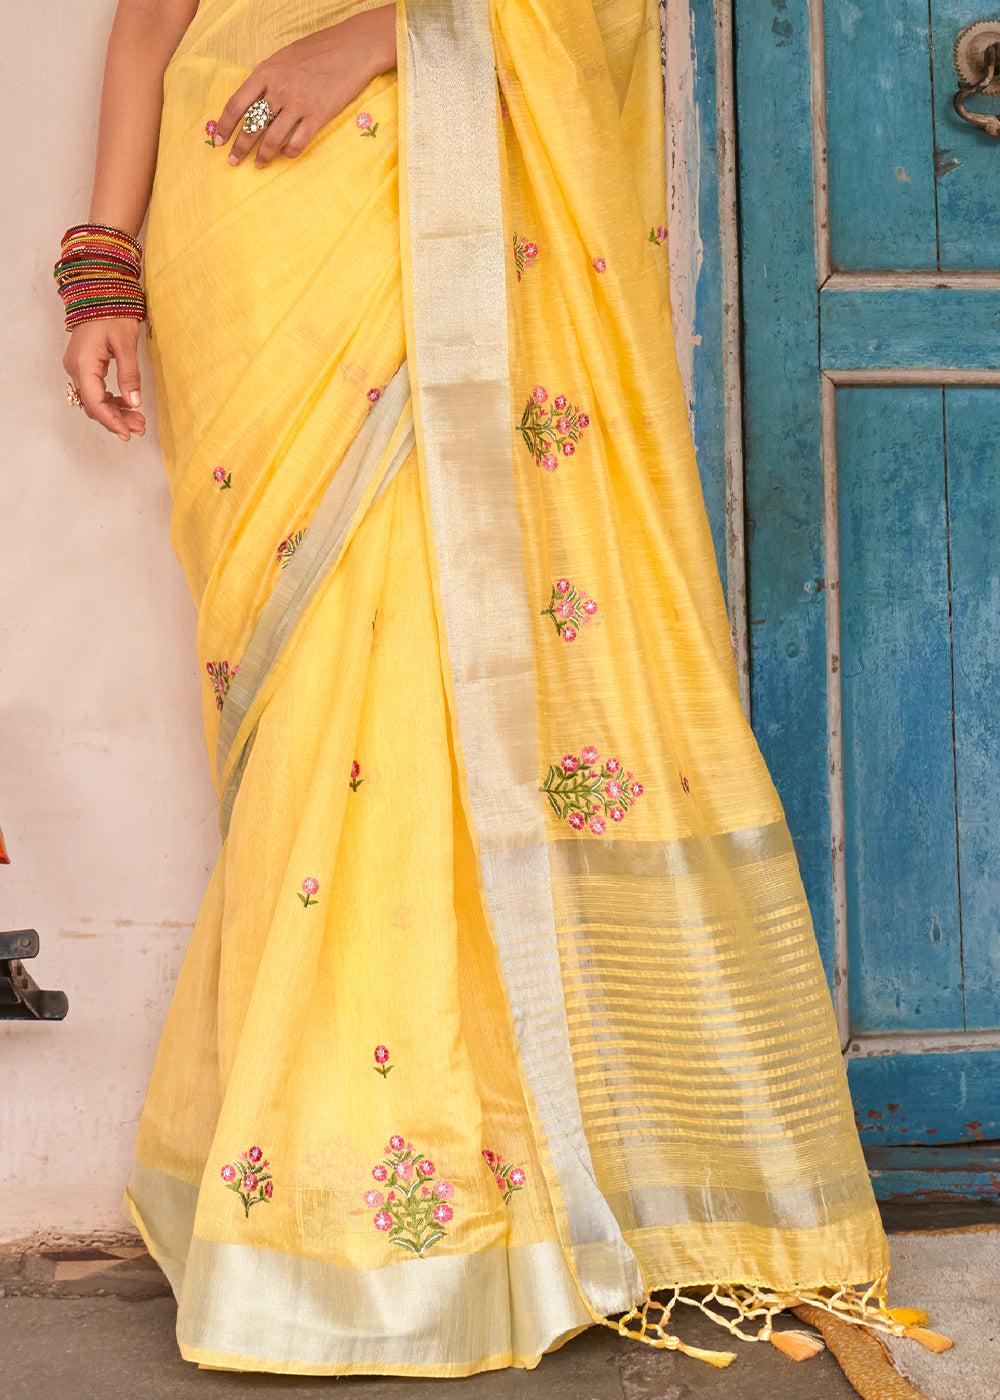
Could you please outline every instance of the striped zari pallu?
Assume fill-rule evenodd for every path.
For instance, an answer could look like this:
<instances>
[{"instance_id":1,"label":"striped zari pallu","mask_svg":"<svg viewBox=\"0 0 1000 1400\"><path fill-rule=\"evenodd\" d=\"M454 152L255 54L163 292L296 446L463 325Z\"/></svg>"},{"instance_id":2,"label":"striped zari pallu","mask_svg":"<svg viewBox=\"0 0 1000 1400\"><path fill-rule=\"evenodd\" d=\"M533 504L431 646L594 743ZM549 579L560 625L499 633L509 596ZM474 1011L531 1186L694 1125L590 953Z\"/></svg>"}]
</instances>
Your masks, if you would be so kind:
<instances>
[{"instance_id":1,"label":"striped zari pallu","mask_svg":"<svg viewBox=\"0 0 1000 1400\"><path fill-rule=\"evenodd\" d=\"M170 68L148 245L148 291L175 544L198 606L206 727L220 795L224 843L176 990L142 1120L128 1204L177 1293L182 1354L206 1366L278 1371L453 1376L510 1364L527 1366L587 1324L625 1313L624 1328L678 1344L645 1306L652 1290L670 1289L754 1335L793 1298L885 1321L886 1248L855 1132L826 987L782 810L740 709L725 615L671 339L667 289L659 23L656 0L416 0L398 11L399 71L377 80L294 162L232 170L204 137L204 125L262 56L364 7L351 0L204 0Z\"/></svg>"}]
</instances>

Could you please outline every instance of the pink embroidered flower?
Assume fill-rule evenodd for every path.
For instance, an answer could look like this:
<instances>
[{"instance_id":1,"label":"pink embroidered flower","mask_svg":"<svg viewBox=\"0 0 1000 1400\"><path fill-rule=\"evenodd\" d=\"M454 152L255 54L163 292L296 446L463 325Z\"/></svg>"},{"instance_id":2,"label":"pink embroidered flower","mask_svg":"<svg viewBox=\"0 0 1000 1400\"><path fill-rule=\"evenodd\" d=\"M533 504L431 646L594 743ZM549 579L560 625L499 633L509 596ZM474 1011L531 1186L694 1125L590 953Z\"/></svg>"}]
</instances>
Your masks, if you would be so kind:
<instances>
[{"instance_id":1,"label":"pink embroidered flower","mask_svg":"<svg viewBox=\"0 0 1000 1400\"><path fill-rule=\"evenodd\" d=\"M556 456L550 453L542 455L540 464L546 471L553 472L558 468L558 460Z\"/></svg>"},{"instance_id":2,"label":"pink embroidered flower","mask_svg":"<svg viewBox=\"0 0 1000 1400\"><path fill-rule=\"evenodd\" d=\"M374 387L369 389L366 396L369 401L373 404L379 400L383 391L382 388Z\"/></svg>"},{"instance_id":3,"label":"pink embroidered flower","mask_svg":"<svg viewBox=\"0 0 1000 1400\"><path fill-rule=\"evenodd\" d=\"M556 591L560 594L565 594L569 592L571 587L570 581L566 578L561 578L555 583Z\"/></svg>"},{"instance_id":4,"label":"pink embroidered flower","mask_svg":"<svg viewBox=\"0 0 1000 1400\"><path fill-rule=\"evenodd\" d=\"M366 132L372 128L373 123L371 115L366 112L360 112L356 118L356 124L359 130Z\"/></svg>"},{"instance_id":5,"label":"pink embroidered flower","mask_svg":"<svg viewBox=\"0 0 1000 1400\"><path fill-rule=\"evenodd\" d=\"M575 444L571 440L567 440L562 445L562 452L564 456L571 456L575 454L576 448Z\"/></svg>"},{"instance_id":6,"label":"pink embroidered flower","mask_svg":"<svg viewBox=\"0 0 1000 1400\"><path fill-rule=\"evenodd\" d=\"M226 1182L230 1182L234 1181L237 1175L237 1169L231 1164L226 1164L221 1170L221 1177Z\"/></svg>"},{"instance_id":7,"label":"pink embroidered flower","mask_svg":"<svg viewBox=\"0 0 1000 1400\"><path fill-rule=\"evenodd\" d=\"M375 1049L374 1054L374 1058L379 1065L385 1064L389 1058L389 1051L387 1047L383 1045L378 1045Z\"/></svg>"},{"instance_id":8,"label":"pink embroidered flower","mask_svg":"<svg viewBox=\"0 0 1000 1400\"><path fill-rule=\"evenodd\" d=\"M374 1217L374 1222L375 1228L381 1231L387 1231L391 1229L393 1223L391 1214L384 1211L378 1211Z\"/></svg>"},{"instance_id":9,"label":"pink embroidered flower","mask_svg":"<svg viewBox=\"0 0 1000 1400\"><path fill-rule=\"evenodd\" d=\"M388 1172L386 1166L382 1164L377 1164L372 1170L372 1175L375 1180L383 1183L387 1180Z\"/></svg>"},{"instance_id":10,"label":"pink embroidered flower","mask_svg":"<svg viewBox=\"0 0 1000 1400\"><path fill-rule=\"evenodd\" d=\"M443 1181L439 1181L434 1188L434 1193L438 1199L443 1200L450 1199L454 1193L454 1188L451 1182Z\"/></svg>"},{"instance_id":11,"label":"pink embroidered flower","mask_svg":"<svg viewBox=\"0 0 1000 1400\"><path fill-rule=\"evenodd\" d=\"M586 820L583 814L579 812L571 812L568 817L569 824L575 829L580 830L584 828L586 824Z\"/></svg>"},{"instance_id":12,"label":"pink embroidered flower","mask_svg":"<svg viewBox=\"0 0 1000 1400\"><path fill-rule=\"evenodd\" d=\"M578 423L581 430L586 428L589 426L590 422L589 416L585 413L581 412L578 416Z\"/></svg>"},{"instance_id":13,"label":"pink embroidered flower","mask_svg":"<svg viewBox=\"0 0 1000 1400\"><path fill-rule=\"evenodd\" d=\"M553 401L553 407L560 412L566 408L567 403L567 399L565 395L559 394Z\"/></svg>"},{"instance_id":14,"label":"pink embroidered flower","mask_svg":"<svg viewBox=\"0 0 1000 1400\"><path fill-rule=\"evenodd\" d=\"M225 468L220 465L213 472L213 479L217 482L221 482L225 480L226 474Z\"/></svg>"},{"instance_id":15,"label":"pink embroidered flower","mask_svg":"<svg viewBox=\"0 0 1000 1400\"><path fill-rule=\"evenodd\" d=\"M390 1148L394 1151L401 1151L404 1147L404 1139L399 1135L392 1135L389 1140Z\"/></svg>"},{"instance_id":16,"label":"pink embroidered flower","mask_svg":"<svg viewBox=\"0 0 1000 1400\"><path fill-rule=\"evenodd\" d=\"M574 755L565 755L562 760L561 766L564 773L570 774L576 771L579 766L579 761Z\"/></svg>"},{"instance_id":17,"label":"pink embroidered flower","mask_svg":"<svg viewBox=\"0 0 1000 1400\"><path fill-rule=\"evenodd\" d=\"M533 242L528 242L524 244L523 250L526 258L536 258L538 255L538 246Z\"/></svg>"},{"instance_id":18,"label":"pink embroidered flower","mask_svg":"<svg viewBox=\"0 0 1000 1400\"><path fill-rule=\"evenodd\" d=\"M600 835L604 833L606 828L606 824L602 818L598 816L593 816L590 821L589 826L591 831L596 835Z\"/></svg>"},{"instance_id":19,"label":"pink embroidered flower","mask_svg":"<svg viewBox=\"0 0 1000 1400\"><path fill-rule=\"evenodd\" d=\"M209 119L205 125L205 130L206 134L209 138L214 138L217 131L217 122L213 119ZM214 144L214 139L213 139L212 144Z\"/></svg>"},{"instance_id":20,"label":"pink embroidered flower","mask_svg":"<svg viewBox=\"0 0 1000 1400\"><path fill-rule=\"evenodd\" d=\"M556 605L555 612L557 617L563 620L568 620L572 618L574 614L574 605L570 600L565 599Z\"/></svg>"},{"instance_id":21,"label":"pink embroidered flower","mask_svg":"<svg viewBox=\"0 0 1000 1400\"><path fill-rule=\"evenodd\" d=\"M249 1150L247 1155L250 1162L256 1164L260 1162L263 1155L261 1148L258 1146L252 1146Z\"/></svg>"},{"instance_id":22,"label":"pink embroidered flower","mask_svg":"<svg viewBox=\"0 0 1000 1400\"><path fill-rule=\"evenodd\" d=\"M502 118L505 119L508 117L508 108L505 103L501 103L500 108Z\"/></svg>"},{"instance_id":23,"label":"pink embroidered flower","mask_svg":"<svg viewBox=\"0 0 1000 1400\"><path fill-rule=\"evenodd\" d=\"M403 1181L408 1181L413 1174L413 1164L408 1161L403 1161L396 1164L395 1171L398 1180Z\"/></svg>"},{"instance_id":24,"label":"pink embroidered flower","mask_svg":"<svg viewBox=\"0 0 1000 1400\"><path fill-rule=\"evenodd\" d=\"M547 390L541 385L535 387L532 393L532 398L536 404L540 405L545 403L548 397Z\"/></svg>"},{"instance_id":25,"label":"pink embroidered flower","mask_svg":"<svg viewBox=\"0 0 1000 1400\"><path fill-rule=\"evenodd\" d=\"M351 772L351 778L356 779L360 774L360 763L355 759L352 763Z\"/></svg>"},{"instance_id":26,"label":"pink embroidered flower","mask_svg":"<svg viewBox=\"0 0 1000 1400\"><path fill-rule=\"evenodd\" d=\"M425 1158L418 1161L417 1165L417 1169L420 1174L428 1177L433 1175L435 1171L435 1163Z\"/></svg>"},{"instance_id":27,"label":"pink embroidered flower","mask_svg":"<svg viewBox=\"0 0 1000 1400\"><path fill-rule=\"evenodd\" d=\"M373 1189L365 1193L364 1199L366 1204L371 1208L377 1208L382 1206L384 1202L383 1194L377 1190Z\"/></svg>"},{"instance_id":28,"label":"pink embroidered flower","mask_svg":"<svg viewBox=\"0 0 1000 1400\"><path fill-rule=\"evenodd\" d=\"M614 806L610 808L609 813L613 821L618 822L624 820L625 812L621 806Z\"/></svg>"},{"instance_id":29,"label":"pink embroidered flower","mask_svg":"<svg viewBox=\"0 0 1000 1400\"><path fill-rule=\"evenodd\" d=\"M434 1219L439 1223L444 1224L451 1220L453 1216L453 1209L445 1203L441 1203L434 1207L432 1214Z\"/></svg>"},{"instance_id":30,"label":"pink embroidered flower","mask_svg":"<svg viewBox=\"0 0 1000 1400\"><path fill-rule=\"evenodd\" d=\"M246 1191L251 1192L255 1190L258 1184L258 1178L256 1174L252 1172L248 1172L244 1175L243 1182L243 1186Z\"/></svg>"},{"instance_id":31,"label":"pink embroidered flower","mask_svg":"<svg viewBox=\"0 0 1000 1400\"><path fill-rule=\"evenodd\" d=\"M498 1188L503 1193L506 1189L506 1183L502 1173L497 1173L494 1178Z\"/></svg>"},{"instance_id":32,"label":"pink embroidered flower","mask_svg":"<svg viewBox=\"0 0 1000 1400\"><path fill-rule=\"evenodd\" d=\"M615 758L609 758L606 765L608 773L612 774L619 773L621 766L620 761Z\"/></svg>"},{"instance_id":33,"label":"pink embroidered flower","mask_svg":"<svg viewBox=\"0 0 1000 1400\"><path fill-rule=\"evenodd\" d=\"M597 273L602 274L606 271L606 263L604 257L595 257L593 260L593 265Z\"/></svg>"},{"instance_id":34,"label":"pink embroidered flower","mask_svg":"<svg viewBox=\"0 0 1000 1400\"><path fill-rule=\"evenodd\" d=\"M314 894L318 891L319 883L317 879L313 877L309 877L302 882L302 890L305 894L310 895ZM251 1159L254 1153L251 1150Z\"/></svg>"},{"instance_id":35,"label":"pink embroidered flower","mask_svg":"<svg viewBox=\"0 0 1000 1400\"><path fill-rule=\"evenodd\" d=\"M571 642L575 640L578 634L576 629L571 624L564 627L562 634L563 639L567 642Z\"/></svg>"},{"instance_id":36,"label":"pink embroidered flower","mask_svg":"<svg viewBox=\"0 0 1000 1400\"><path fill-rule=\"evenodd\" d=\"M426 1197L428 1197L432 1194L430 1188L426 1186L422 1186L421 1190L421 1194Z\"/></svg>"},{"instance_id":37,"label":"pink embroidered flower","mask_svg":"<svg viewBox=\"0 0 1000 1400\"><path fill-rule=\"evenodd\" d=\"M510 1171L509 1177L510 1183L515 1186L523 1186L526 1179L526 1175L522 1168L515 1168Z\"/></svg>"},{"instance_id":38,"label":"pink embroidered flower","mask_svg":"<svg viewBox=\"0 0 1000 1400\"><path fill-rule=\"evenodd\" d=\"M593 764L599 759L599 751L594 746L585 746L581 752L581 761L586 764Z\"/></svg>"},{"instance_id":39,"label":"pink embroidered flower","mask_svg":"<svg viewBox=\"0 0 1000 1400\"><path fill-rule=\"evenodd\" d=\"M387 1198L387 1202L391 1203L396 1200L395 1191L389 1191Z\"/></svg>"},{"instance_id":40,"label":"pink embroidered flower","mask_svg":"<svg viewBox=\"0 0 1000 1400\"><path fill-rule=\"evenodd\" d=\"M686 793L690 793L690 786L689 782L687 778L682 776L681 781L683 789Z\"/></svg>"},{"instance_id":41,"label":"pink embroidered flower","mask_svg":"<svg viewBox=\"0 0 1000 1400\"><path fill-rule=\"evenodd\" d=\"M657 235L660 240L665 241L668 235L668 229L666 225L657 226Z\"/></svg>"},{"instance_id":42,"label":"pink embroidered flower","mask_svg":"<svg viewBox=\"0 0 1000 1400\"><path fill-rule=\"evenodd\" d=\"M584 598L581 603L581 607L584 614L589 617L595 615L598 610L598 606L595 600L588 598Z\"/></svg>"},{"instance_id":43,"label":"pink embroidered flower","mask_svg":"<svg viewBox=\"0 0 1000 1400\"><path fill-rule=\"evenodd\" d=\"M269 1180L265 1182L263 1187L264 1197L269 1200L272 1198L273 1190L273 1182Z\"/></svg>"},{"instance_id":44,"label":"pink embroidered flower","mask_svg":"<svg viewBox=\"0 0 1000 1400\"><path fill-rule=\"evenodd\" d=\"M497 1159L495 1155L490 1149L482 1149L482 1155L491 1169Z\"/></svg>"},{"instance_id":45,"label":"pink embroidered flower","mask_svg":"<svg viewBox=\"0 0 1000 1400\"><path fill-rule=\"evenodd\" d=\"M564 417L560 417L555 420L556 430L561 434L566 434L570 428L569 420Z\"/></svg>"},{"instance_id":46,"label":"pink embroidered flower","mask_svg":"<svg viewBox=\"0 0 1000 1400\"><path fill-rule=\"evenodd\" d=\"M617 801L621 796L621 784L617 780L611 779L605 783L604 793L607 797Z\"/></svg>"},{"instance_id":47,"label":"pink embroidered flower","mask_svg":"<svg viewBox=\"0 0 1000 1400\"><path fill-rule=\"evenodd\" d=\"M632 787L632 793L634 798L640 797L644 791L643 785L638 782L633 782Z\"/></svg>"}]
</instances>

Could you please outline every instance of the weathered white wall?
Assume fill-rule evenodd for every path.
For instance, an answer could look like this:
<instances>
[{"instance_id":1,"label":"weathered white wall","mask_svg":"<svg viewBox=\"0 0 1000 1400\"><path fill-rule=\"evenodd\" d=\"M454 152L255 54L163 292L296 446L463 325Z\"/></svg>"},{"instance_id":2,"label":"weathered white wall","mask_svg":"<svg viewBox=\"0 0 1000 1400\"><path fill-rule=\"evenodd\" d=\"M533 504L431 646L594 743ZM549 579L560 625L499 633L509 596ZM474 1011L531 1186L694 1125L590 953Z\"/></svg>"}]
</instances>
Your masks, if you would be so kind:
<instances>
[{"instance_id":1,"label":"weathered white wall","mask_svg":"<svg viewBox=\"0 0 1000 1400\"><path fill-rule=\"evenodd\" d=\"M76 1234L122 1226L120 1203L141 1103L169 996L218 844L215 800L207 777L194 640L194 610L168 542L169 503L158 455L151 379L147 367L143 394L151 428L145 440L122 445L66 405L61 363L65 334L50 272L64 227L86 217L103 51L115 0L50 0L42 7L22 7L0 56L0 86L11 121L0 235L5 333L0 344L0 818L13 863L0 869L0 928L36 927L42 938L41 955L29 966L40 985L67 991L71 1010L63 1023L0 1022L0 1242L49 1228ZM687 0L671 0L672 78L681 84L690 52ZM672 259L677 294L693 287L699 248L686 232L677 234ZM675 141L672 227L690 231L690 180L679 176Z\"/></svg>"},{"instance_id":2,"label":"weathered white wall","mask_svg":"<svg viewBox=\"0 0 1000 1400\"><path fill-rule=\"evenodd\" d=\"M67 991L71 1009L64 1023L0 1022L0 1241L49 1227L75 1231L121 1226L120 1201L139 1109L170 992L218 843L214 797L207 776L194 645L194 610L167 537L169 502L158 452L149 371L143 389L152 428L145 440L122 444L66 405L61 364L65 335L50 270L65 226L86 217L104 44L114 10L113 0L51 0L24 8L5 38L0 84L11 120L0 235L5 332L0 345L0 817L13 864L0 868L0 928L37 927L42 939L41 956L28 965L41 985Z\"/></svg>"}]
</instances>

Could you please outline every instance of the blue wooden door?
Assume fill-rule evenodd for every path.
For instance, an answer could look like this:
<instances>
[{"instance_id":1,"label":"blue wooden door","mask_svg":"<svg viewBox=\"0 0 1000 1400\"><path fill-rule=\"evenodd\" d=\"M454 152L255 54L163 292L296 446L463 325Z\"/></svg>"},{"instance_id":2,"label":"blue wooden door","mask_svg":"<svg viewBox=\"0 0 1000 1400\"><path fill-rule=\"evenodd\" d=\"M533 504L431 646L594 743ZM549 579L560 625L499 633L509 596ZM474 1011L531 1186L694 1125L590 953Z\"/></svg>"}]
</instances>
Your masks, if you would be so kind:
<instances>
[{"instance_id":1,"label":"blue wooden door","mask_svg":"<svg viewBox=\"0 0 1000 1400\"><path fill-rule=\"evenodd\" d=\"M963 27L992 13L961 0L735 0L743 335L745 472L751 698L754 728L786 806L838 1012L859 1125L879 1194L924 1191L983 1194L1000 1190L1000 1159L988 1144L1000 1137L1000 359L1000 142L955 116L953 46ZM975 99L983 110L1000 110L1000 99Z\"/></svg>"}]
</instances>

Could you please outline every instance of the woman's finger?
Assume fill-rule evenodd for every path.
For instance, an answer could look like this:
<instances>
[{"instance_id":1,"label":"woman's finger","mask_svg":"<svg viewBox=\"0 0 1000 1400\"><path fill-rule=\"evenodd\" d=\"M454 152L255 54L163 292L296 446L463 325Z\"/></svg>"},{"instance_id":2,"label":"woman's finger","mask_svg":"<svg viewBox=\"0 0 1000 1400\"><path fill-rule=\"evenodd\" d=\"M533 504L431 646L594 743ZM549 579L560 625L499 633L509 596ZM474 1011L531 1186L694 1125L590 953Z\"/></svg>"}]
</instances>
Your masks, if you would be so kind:
<instances>
[{"instance_id":1,"label":"woman's finger","mask_svg":"<svg viewBox=\"0 0 1000 1400\"><path fill-rule=\"evenodd\" d=\"M313 118L302 118L295 126L291 135L285 143L281 153L288 158L294 158L302 154L312 139L317 135L322 125Z\"/></svg>"},{"instance_id":2,"label":"woman's finger","mask_svg":"<svg viewBox=\"0 0 1000 1400\"><path fill-rule=\"evenodd\" d=\"M262 134L256 156L256 164L258 168L266 166L282 149L291 136L300 119L287 109L281 112L265 129Z\"/></svg>"},{"instance_id":3,"label":"woman's finger","mask_svg":"<svg viewBox=\"0 0 1000 1400\"><path fill-rule=\"evenodd\" d=\"M122 408L114 402L113 396L107 391L103 375L94 368L79 370L76 385L84 409L88 417L99 423L124 441L129 441L130 431L124 420Z\"/></svg>"},{"instance_id":4,"label":"woman's finger","mask_svg":"<svg viewBox=\"0 0 1000 1400\"><path fill-rule=\"evenodd\" d=\"M232 146L229 157L230 164L237 165L248 155L262 138L272 123L255 132L248 132L241 128ZM275 117L279 115L280 109L275 107Z\"/></svg>"},{"instance_id":5,"label":"woman's finger","mask_svg":"<svg viewBox=\"0 0 1000 1400\"><path fill-rule=\"evenodd\" d=\"M225 144L242 121L249 106L265 93L265 84L255 70L228 100L217 122L216 138L218 144Z\"/></svg>"},{"instance_id":6,"label":"woman's finger","mask_svg":"<svg viewBox=\"0 0 1000 1400\"><path fill-rule=\"evenodd\" d=\"M136 410L141 405L141 376L137 356L138 322L125 322L110 325L108 335L109 348L115 360L118 388L123 403Z\"/></svg>"}]
</instances>

